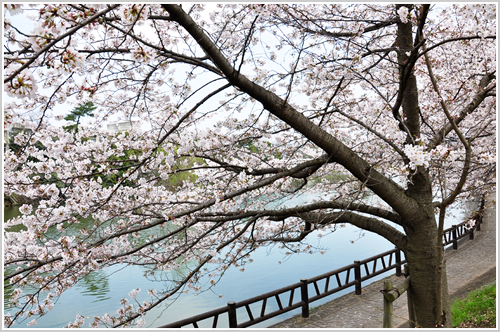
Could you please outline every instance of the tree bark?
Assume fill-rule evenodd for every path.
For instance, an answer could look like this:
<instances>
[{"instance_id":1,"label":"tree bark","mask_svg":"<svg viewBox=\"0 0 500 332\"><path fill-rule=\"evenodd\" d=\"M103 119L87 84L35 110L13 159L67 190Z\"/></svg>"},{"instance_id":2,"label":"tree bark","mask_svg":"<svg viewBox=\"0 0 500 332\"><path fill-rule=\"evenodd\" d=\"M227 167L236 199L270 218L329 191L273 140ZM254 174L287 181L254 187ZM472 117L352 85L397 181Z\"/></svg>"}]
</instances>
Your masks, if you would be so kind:
<instances>
[{"instance_id":1,"label":"tree bark","mask_svg":"<svg viewBox=\"0 0 500 332\"><path fill-rule=\"evenodd\" d=\"M443 250L442 246L437 246L436 236L437 232L437 226L434 218L419 218L415 218L413 230L407 234L407 248L405 254L410 270L411 278L410 280L413 293L417 322L420 327L424 327L431 328L442 323L446 327L451 327L451 317L449 304L446 271L446 266L443 261L443 267L441 273L439 269L441 256L439 252ZM441 298L444 315L442 319L442 313L438 312L439 302L438 296ZM436 293L440 290L441 294ZM415 222L420 219L420 222Z\"/></svg>"}]
</instances>

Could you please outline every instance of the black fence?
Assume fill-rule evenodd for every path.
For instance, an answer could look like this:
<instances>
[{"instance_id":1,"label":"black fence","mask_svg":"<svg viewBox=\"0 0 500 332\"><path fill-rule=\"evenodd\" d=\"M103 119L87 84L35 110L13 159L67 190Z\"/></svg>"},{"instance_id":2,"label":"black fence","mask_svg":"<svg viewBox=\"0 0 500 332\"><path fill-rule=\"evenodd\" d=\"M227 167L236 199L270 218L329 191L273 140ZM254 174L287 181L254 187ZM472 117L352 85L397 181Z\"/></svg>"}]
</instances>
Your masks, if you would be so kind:
<instances>
[{"instance_id":1,"label":"black fence","mask_svg":"<svg viewBox=\"0 0 500 332\"><path fill-rule=\"evenodd\" d=\"M453 225L450 228L443 230L443 245L447 245L452 244L454 250L458 249L458 240L468 235L470 240L474 239L474 231L480 231L480 227L482 222L483 215L485 202L485 197L483 196L480 203L479 210L474 213L473 219L473 225L468 221L463 222L457 225Z\"/></svg>"},{"instance_id":2,"label":"black fence","mask_svg":"<svg viewBox=\"0 0 500 332\"><path fill-rule=\"evenodd\" d=\"M199 323L203 321L203 325L211 321L211 327L216 328L219 321L219 316L227 314L230 328L243 328L248 327L298 308L302 308L302 317L309 318L309 304L325 297L354 286L356 295L361 295L362 282L394 269L397 276L401 276L401 269L406 260L402 258L402 252L397 248L361 261L356 261L352 264L324 274L308 279L302 279L297 283L238 302L229 301L226 306L165 325L158 328L178 328L190 325L197 329ZM458 249L458 240L468 235L469 239L473 239L475 230L479 231L485 202L483 197L479 211L474 214L474 225L467 221L443 230L443 245L453 244L453 249ZM238 322L237 309L240 309L240 318L242 310L246 311L246 317L244 321Z\"/></svg>"}]
</instances>

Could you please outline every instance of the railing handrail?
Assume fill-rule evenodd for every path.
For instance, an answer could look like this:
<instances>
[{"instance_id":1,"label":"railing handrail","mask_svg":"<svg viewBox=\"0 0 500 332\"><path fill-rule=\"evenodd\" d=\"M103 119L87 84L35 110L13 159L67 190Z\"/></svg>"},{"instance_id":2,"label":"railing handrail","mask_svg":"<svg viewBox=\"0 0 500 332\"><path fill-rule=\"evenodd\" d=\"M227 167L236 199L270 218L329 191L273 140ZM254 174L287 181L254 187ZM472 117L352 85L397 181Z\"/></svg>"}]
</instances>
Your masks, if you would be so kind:
<instances>
[{"instance_id":1,"label":"railing handrail","mask_svg":"<svg viewBox=\"0 0 500 332\"><path fill-rule=\"evenodd\" d=\"M381 270L376 271L376 274L371 274L363 277L358 280L355 279L351 281L346 280L343 284L339 279L338 275L343 272L347 271L346 275L347 279L356 273L350 274L351 270L359 268L361 264L366 264L401 251L396 248L385 252L340 268L308 279L302 279L303 281L247 299L237 302L231 302L235 308L247 307L247 312L250 311L249 305L259 301L266 300L272 298L289 291L294 291L301 288L303 282L307 285L311 284L315 285L316 295L307 298L307 303L310 303L350 287L355 286L361 290L361 282L382 273L402 265L407 260L400 260ZM158 328L171 328L180 327L191 324L197 327L197 322L213 317L215 318L221 314L229 312L229 305L213 310L161 326ZM284 313L300 307L304 305L304 299L292 304L293 293L292 292L288 305L275 311L264 314L264 308L261 312L260 317L253 318L234 327L240 328L250 326ZM327 290L321 294L316 282L330 277L336 276L337 284L342 283L338 287Z\"/></svg>"},{"instance_id":2,"label":"railing handrail","mask_svg":"<svg viewBox=\"0 0 500 332\"><path fill-rule=\"evenodd\" d=\"M250 326L303 306L303 317L308 317L308 307L309 303L333 294L349 287L356 286L356 295L361 294L361 282L372 278L389 270L396 269L396 275L401 276L401 266L406 263L406 259L401 259L401 250L397 248L382 253L326 273L307 279L301 279L301 282L297 283L244 300L237 302L229 301L227 306L221 307L210 311L158 327L161 328L168 328L181 327L192 323L197 328L197 322L214 316L213 328L217 326L218 316L227 312L230 317L230 327L236 327L241 328ZM469 222L468 220L443 230L443 245L447 245L453 242L453 249L457 249L457 241L468 234L470 239L473 239L474 230L480 230L485 200L483 196L479 210L474 217L476 221L475 225L466 231L462 230ZM250 320L237 325L235 309L242 307L246 307ZM265 308L268 299L275 297L280 309L265 314ZM264 301L261 310L260 316L254 318L249 305L259 301ZM291 291L287 307L282 306L279 295ZM331 276L336 276L338 287L327 290ZM293 304L293 297L296 289L301 289L301 300ZM307 286L312 283L317 294L309 298ZM323 279L327 279L324 292L320 292L317 282ZM345 283L341 285L339 274L347 271ZM376 261L381 258L383 268L376 271ZM349 282L350 270L354 268L354 280ZM369 273L367 264L374 261L372 271L373 272ZM361 278L361 268L362 264L365 268L366 275ZM389 256L389 263L386 265L384 258ZM394 264L392 262L392 255L395 254ZM458 229L461 234L456 234ZM305 312L307 307L307 315Z\"/></svg>"},{"instance_id":3,"label":"railing handrail","mask_svg":"<svg viewBox=\"0 0 500 332\"><path fill-rule=\"evenodd\" d=\"M199 321L222 314L228 312L229 307L227 304L226 306L215 309L212 310L198 315L193 316L162 326L158 327L160 328L173 327L171 328L181 327Z\"/></svg>"},{"instance_id":4,"label":"railing handrail","mask_svg":"<svg viewBox=\"0 0 500 332\"><path fill-rule=\"evenodd\" d=\"M334 275L342 272L347 271L355 267L356 265L354 262L353 264L347 265L343 267L337 269L320 275L310 278L307 279L309 284L315 281L319 281L320 280Z\"/></svg>"}]
</instances>

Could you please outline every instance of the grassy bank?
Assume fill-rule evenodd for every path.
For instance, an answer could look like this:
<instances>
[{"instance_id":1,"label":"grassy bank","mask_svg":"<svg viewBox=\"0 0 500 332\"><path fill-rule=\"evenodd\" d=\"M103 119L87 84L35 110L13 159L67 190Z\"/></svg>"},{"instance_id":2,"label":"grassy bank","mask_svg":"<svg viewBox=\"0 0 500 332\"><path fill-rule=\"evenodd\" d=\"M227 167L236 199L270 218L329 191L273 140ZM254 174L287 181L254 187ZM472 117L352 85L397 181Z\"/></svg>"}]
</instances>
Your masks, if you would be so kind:
<instances>
[{"instance_id":1,"label":"grassy bank","mask_svg":"<svg viewBox=\"0 0 500 332\"><path fill-rule=\"evenodd\" d=\"M463 300L457 300L453 302L451 308L453 323L454 327L463 328L496 328L496 284L492 284L472 292Z\"/></svg>"}]
</instances>

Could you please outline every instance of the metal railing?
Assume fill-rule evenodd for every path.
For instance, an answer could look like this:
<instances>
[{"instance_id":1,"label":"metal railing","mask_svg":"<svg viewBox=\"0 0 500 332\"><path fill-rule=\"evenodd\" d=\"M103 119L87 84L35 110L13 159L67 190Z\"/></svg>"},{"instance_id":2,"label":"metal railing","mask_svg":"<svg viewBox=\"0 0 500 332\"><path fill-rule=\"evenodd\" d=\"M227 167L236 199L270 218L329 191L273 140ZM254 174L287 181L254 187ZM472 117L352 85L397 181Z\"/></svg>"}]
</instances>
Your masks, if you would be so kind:
<instances>
[{"instance_id":1,"label":"metal railing","mask_svg":"<svg viewBox=\"0 0 500 332\"><path fill-rule=\"evenodd\" d=\"M479 210L475 212L473 217L474 223L472 227L469 222L470 221L465 221L457 225L453 225L450 228L443 230L443 245L447 245L452 244L453 249L456 250L458 247L458 240L468 235L470 240L474 239L474 231L480 231L480 227L482 222L483 215L485 203L485 197L483 196L480 203Z\"/></svg>"},{"instance_id":2,"label":"metal railing","mask_svg":"<svg viewBox=\"0 0 500 332\"><path fill-rule=\"evenodd\" d=\"M356 261L352 264L343 267L309 279L302 279L297 283L254 297L238 302L230 301L226 306L178 321L161 326L158 328L178 328L192 324L193 328L199 328L198 323L205 320L211 319L211 327L216 329L220 316L227 313L230 328L241 328L248 327L298 308L302 308L302 317L309 317L309 304L313 302L353 286L357 295L361 294L362 282L385 272L396 269L396 275L401 276L401 266L407 261L401 258L401 251L397 248L361 261ZM238 308L245 308L247 319L238 323L237 312ZM278 306L277 310L267 309L271 301Z\"/></svg>"},{"instance_id":3,"label":"metal railing","mask_svg":"<svg viewBox=\"0 0 500 332\"><path fill-rule=\"evenodd\" d=\"M406 260L401 257L402 251L396 248L360 261L355 261L351 264L330 272L308 279L300 279L300 282L238 302L230 301L226 306L194 316L161 326L158 328L178 328L192 324L193 328L198 328L198 322L212 319L211 328L217 328L219 317L227 313L230 328L243 328L248 327L298 308L302 307L302 317L309 318L309 304L313 302L348 288L354 286L356 295L361 295L362 282L395 268L396 276L402 276L401 269ZM479 211L474 214L475 224L470 228L468 220L443 231L443 246L453 244L453 249L458 249L458 240L469 235L469 239L473 239L475 230L479 231L485 202L483 197ZM238 323L237 309L244 308L247 314L246 320ZM279 309L272 311L268 307L273 301ZM288 294L286 301L282 301L282 296Z\"/></svg>"}]
</instances>

